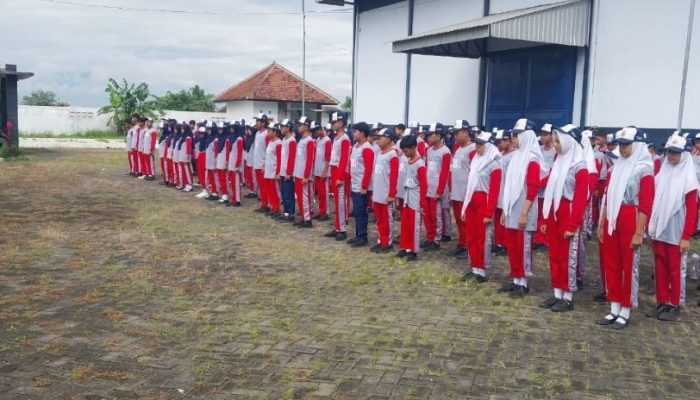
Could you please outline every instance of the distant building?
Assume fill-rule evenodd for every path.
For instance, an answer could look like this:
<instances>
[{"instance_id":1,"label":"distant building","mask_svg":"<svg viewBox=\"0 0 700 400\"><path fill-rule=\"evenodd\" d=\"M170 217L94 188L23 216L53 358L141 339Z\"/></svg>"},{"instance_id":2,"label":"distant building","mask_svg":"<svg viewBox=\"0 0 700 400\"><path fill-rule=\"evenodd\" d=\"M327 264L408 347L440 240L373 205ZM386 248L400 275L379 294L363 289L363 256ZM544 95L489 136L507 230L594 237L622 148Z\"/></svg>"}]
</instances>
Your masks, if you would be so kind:
<instances>
[{"instance_id":1,"label":"distant building","mask_svg":"<svg viewBox=\"0 0 700 400\"><path fill-rule=\"evenodd\" d=\"M224 91L213 100L221 107L225 107L225 113L235 118L243 118L248 119L262 112L279 121L286 118L298 119L303 115L321 121L327 120L327 111L338 105L338 101L330 95L307 81L305 85L305 112L302 112L302 78L274 62L273 63Z\"/></svg>"}]
</instances>

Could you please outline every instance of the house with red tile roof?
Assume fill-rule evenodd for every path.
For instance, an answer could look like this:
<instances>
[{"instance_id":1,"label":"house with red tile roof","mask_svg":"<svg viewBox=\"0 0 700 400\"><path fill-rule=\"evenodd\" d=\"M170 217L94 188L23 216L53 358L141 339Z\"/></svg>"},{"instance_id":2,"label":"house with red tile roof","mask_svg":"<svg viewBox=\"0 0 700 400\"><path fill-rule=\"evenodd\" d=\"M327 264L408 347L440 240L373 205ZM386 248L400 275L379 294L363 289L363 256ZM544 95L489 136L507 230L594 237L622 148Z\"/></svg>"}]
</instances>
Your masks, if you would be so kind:
<instances>
[{"instance_id":1,"label":"house with red tile roof","mask_svg":"<svg viewBox=\"0 0 700 400\"><path fill-rule=\"evenodd\" d=\"M275 62L220 93L214 100L218 105L225 107L226 114L241 118L248 119L262 112L278 121L288 118L297 119L304 115L319 121L324 121L324 110L334 111L339 102L329 94L307 81L303 82L302 78ZM302 113L302 87L304 87L305 107L305 113Z\"/></svg>"}]
</instances>

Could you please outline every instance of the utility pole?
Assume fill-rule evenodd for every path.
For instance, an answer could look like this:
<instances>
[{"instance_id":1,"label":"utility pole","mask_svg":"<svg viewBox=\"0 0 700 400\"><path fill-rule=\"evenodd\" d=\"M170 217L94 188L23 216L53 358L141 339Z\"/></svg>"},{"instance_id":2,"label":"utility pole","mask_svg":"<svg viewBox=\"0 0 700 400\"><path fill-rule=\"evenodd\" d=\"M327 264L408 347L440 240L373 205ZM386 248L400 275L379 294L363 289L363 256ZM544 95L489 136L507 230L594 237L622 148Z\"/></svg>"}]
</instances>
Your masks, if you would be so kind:
<instances>
[{"instance_id":1,"label":"utility pole","mask_svg":"<svg viewBox=\"0 0 700 400\"><path fill-rule=\"evenodd\" d=\"M682 130L684 108L686 87L688 67L689 61L690 49L692 38L693 26L694 18L695 0L691 0L686 41L684 62L679 105L679 109L677 127L678 131Z\"/></svg>"},{"instance_id":2,"label":"utility pole","mask_svg":"<svg viewBox=\"0 0 700 400\"><path fill-rule=\"evenodd\" d=\"M305 12L305 0L301 0L302 6L302 31L303 35L302 66L302 86L301 90L302 96L302 111L301 116L305 115L305 96L306 74L305 64L306 58L306 50L305 52L306 45L305 17L306 19Z\"/></svg>"}]
</instances>

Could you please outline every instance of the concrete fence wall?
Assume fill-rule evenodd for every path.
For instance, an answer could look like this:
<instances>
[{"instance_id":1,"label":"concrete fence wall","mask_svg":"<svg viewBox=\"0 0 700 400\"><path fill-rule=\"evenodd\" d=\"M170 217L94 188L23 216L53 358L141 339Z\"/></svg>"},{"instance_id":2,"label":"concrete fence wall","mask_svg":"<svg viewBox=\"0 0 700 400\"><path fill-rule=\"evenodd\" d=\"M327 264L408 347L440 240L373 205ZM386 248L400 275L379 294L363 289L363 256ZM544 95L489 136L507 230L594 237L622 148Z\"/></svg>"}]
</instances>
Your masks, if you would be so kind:
<instances>
[{"instance_id":1,"label":"concrete fence wall","mask_svg":"<svg viewBox=\"0 0 700 400\"><path fill-rule=\"evenodd\" d=\"M26 134L49 133L56 135L75 133L91 130L106 131L115 131L114 127L107 126L110 116L97 114L98 108L78 107L49 107L20 105L18 115L18 126L21 133ZM184 121L205 119L216 122L233 119L241 117L223 113L209 112L165 111L165 117Z\"/></svg>"}]
</instances>

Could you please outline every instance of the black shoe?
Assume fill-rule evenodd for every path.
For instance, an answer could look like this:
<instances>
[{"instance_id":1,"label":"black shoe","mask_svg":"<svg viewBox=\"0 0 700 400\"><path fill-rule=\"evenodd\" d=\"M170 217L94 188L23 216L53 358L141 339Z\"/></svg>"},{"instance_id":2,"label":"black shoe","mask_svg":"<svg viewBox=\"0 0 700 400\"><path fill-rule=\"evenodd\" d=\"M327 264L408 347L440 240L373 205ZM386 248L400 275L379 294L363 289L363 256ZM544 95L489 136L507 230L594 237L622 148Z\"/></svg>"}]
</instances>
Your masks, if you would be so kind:
<instances>
[{"instance_id":1,"label":"black shoe","mask_svg":"<svg viewBox=\"0 0 700 400\"><path fill-rule=\"evenodd\" d=\"M353 243L352 242L351 247L363 247L368 245L368 241L366 240L358 239Z\"/></svg>"},{"instance_id":2,"label":"black shoe","mask_svg":"<svg viewBox=\"0 0 700 400\"><path fill-rule=\"evenodd\" d=\"M593 296L593 301L599 303L607 303L607 294L604 292L602 292L598 294Z\"/></svg>"},{"instance_id":3,"label":"black shoe","mask_svg":"<svg viewBox=\"0 0 700 400\"><path fill-rule=\"evenodd\" d=\"M242 206L241 203L242 202L237 202L232 206L236 207L240 207Z\"/></svg>"},{"instance_id":4,"label":"black shoe","mask_svg":"<svg viewBox=\"0 0 700 400\"><path fill-rule=\"evenodd\" d=\"M614 324L618 316L616 316L610 313L607 314L607 315L595 322L599 325L605 326Z\"/></svg>"},{"instance_id":5,"label":"black shoe","mask_svg":"<svg viewBox=\"0 0 700 400\"><path fill-rule=\"evenodd\" d=\"M255 199L257 198L257 194L256 194L252 192L244 196L245 198L250 199Z\"/></svg>"},{"instance_id":6,"label":"black shoe","mask_svg":"<svg viewBox=\"0 0 700 400\"><path fill-rule=\"evenodd\" d=\"M405 257L410 253L405 250L401 249L396 255L396 257L401 258Z\"/></svg>"},{"instance_id":7,"label":"black shoe","mask_svg":"<svg viewBox=\"0 0 700 400\"><path fill-rule=\"evenodd\" d=\"M303 221L304 220L298 220L300 221L296 221L291 225L295 226L299 226Z\"/></svg>"},{"instance_id":8,"label":"black shoe","mask_svg":"<svg viewBox=\"0 0 700 400\"><path fill-rule=\"evenodd\" d=\"M325 216L320 216L317 218L319 222L320 221L328 221L330 219L328 215L323 215Z\"/></svg>"},{"instance_id":9,"label":"black shoe","mask_svg":"<svg viewBox=\"0 0 700 400\"><path fill-rule=\"evenodd\" d=\"M630 323L629 319L618 315L613 324L612 323L612 328L616 330L622 330L628 327Z\"/></svg>"},{"instance_id":10,"label":"black shoe","mask_svg":"<svg viewBox=\"0 0 700 400\"><path fill-rule=\"evenodd\" d=\"M577 290L582 290L584 287L584 282L582 278L577 278L576 280Z\"/></svg>"},{"instance_id":11,"label":"black shoe","mask_svg":"<svg viewBox=\"0 0 700 400\"><path fill-rule=\"evenodd\" d=\"M560 300L553 296L544 300L538 304L538 307L548 309L546 308L550 309Z\"/></svg>"},{"instance_id":12,"label":"black shoe","mask_svg":"<svg viewBox=\"0 0 700 400\"><path fill-rule=\"evenodd\" d=\"M560 299L558 302L551 307L551 311L556 312L565 312L572 311L574 307L573 301L572 301L565 299Z\"/></svg>"},{"instance_id":13,"label":"black shoe","mask_svg":"<svg viewBox=\"0 0 700 400\"><path fill-rule=\"evenodd\" d=\"M475 274L473 275L476 282L482 284L480 283L484 283L488 281L488 280L489 279L484 276L477 274Z\"/></svg>"},{"instance_id":14,"label":"black shoe","mask_svg":"<svg viewBox=\"0 0 700 400\"><path fill-rule=\"evenodd\" d=\"M492 252L496 255L502 256L507 255L507 252L505 248L501 246L494 246Z\"/></svg>"},{"instance_id":15,"label":"black shoe","mask_svg":"<svg viewBox=\"0 0 700 400\"><path fill-rule=\"evenodd\" d=\"M434 242L428 242L428 244L424 247L424 251L436 251L440 249L440 245L438 243Z\"/></svg>"},{"instance_id":16,"label":"black shoe","mask_svg":"<svg viewBox=\"0 0 700 400\"><path fill-rule=\"evenodd\" d=\"M659 320L664 321L674 321L678 318L680 313L680 309L678 307L671 305L667 305L665 311L661 313L658 317Z\"/></svg>"},{"instance_id":17,"label":"black shoe","mask_svg":"<svg viewBox=\"0 0 700 400\"><path fill-rule=\"evenodd\" d=\"M233 207L233 203L229 202L228 202L224 205L227 207Z\"/></svg>"},{"instance_id":18,"label":"black shoe","mask_svg":"<svg viewBox=\"0 0 700 400\"><path fill-rule=\"evenodd\" d=\"M338 241L342 241L347 239L347 233L345 232L338 232L336 236L335 235L335 240Z\"/></svg>"},{"instance_id":19,"label":"black shoe","mask_svg":"<svg viewBox=\"0 0 700 400\"><path fill-rule=\"evenodd\" d=\"M466 273L459 279L463 282L466 282L470 280L471 280L474 275L471 271Z\"/></svg>"},{"instance_id":20,"label":"black shoe","mask_svg":"<svg viewBox=\"0 0 700 400\"><path fill-rule=\"evenodd\" d=\"M338 236L339 232L334 230L332 230L324 234L324 237L334 238Z\"/></svg>"},{"instance_id":21,"label":"black shoe","mask_svg":"<svg viewBox=\"0 0 700 400\"><path fill-rule=\"evenodd\" d=\"M296 222L294 216L290 215L287 216L285 216L279 220L281 221L279 222L287 223L291 222L292 223Z\"/></svg>"},{"instance_id":22,"label":"black shoe","mask_svg":"<svg viewBox=\"0 0 700 400\"><path fill-rule=\"evenodd\" d=\"M352 245L358 240L355 236L355 238L353 238L346 240L346 244L351 245Z\"/></svg>"},{"instance_id":23,"label":"black shoe","mask_svg":"<svg viewBox=\"0 0 700 400\"><path fill-rule=\"evenodd\" d=\"M393 244L399 245L400 243L400 237L397 237L393 239Z\"/></svg>"},{"instance_id":24,"label":"black shoe","mask_svg":"<svg viewBox=\"0 0 700 400\"><path fill-rule=\"evenodd\" d=\"M321 215L316 215L312 217L312 220L319 220L320 216Z\"/></svg>"},{"instance_id":25,"label":"black shoe","mask_svg":"<svg viewBox=\"0 0 700 400\"><path fill-rule=\"evenodd\" d=\"M510 292L515 289L518 285L512 282L506 282L496 291L499 293L506 293Z\"/></svg>"},{"instance_id":26,"label":"black shoe","mask_svg":"<svg viewBox=\"0 0 700 400\"><path fill-rule=\"evenodd\" d=\"M646 313L646 317L658 319L661 314L666 311L667 304L658 304L656 308Z\"/></svg>"},{"instance_id":27,"label":"black shoe","mask_svg":"<svg viewBox=\"0 0 700 400\"><path fill-rule=\"evenodd\" d=\"M413 252L408 252L406 258L407 262L410 262L417 261L417 254Z\"/></svg>"},{"instance_id":28,"label":"black shoe","mask_svg":"<svg viewBox=\"0 0 700 400\"><path fill-rule=\"evenodd\" d=\"M267 215L274 220L282 219L284 217L280 214L276 213L271 213Z\"/></svg>"},{"instance_id":29,"label":"black shoe","mask_svg":"<svg viewBox=\"0 0 700 400\"><path fill-rule=\"evenodd\" d=\"M450 242L451 240L451 236L442 236L441 238L441 242Z\"/></svg>"},{"instance_id":30,"label":"black shoe","mask_svg":"<svg viewBox=\"0 0 700 400\"><path fill-rule=\"evenodd\" d=\"M427 240L426 240L422 242L421 242L420 246L424 248L425 247L432 243L433 242L431 242Z\"/></svg>"},{"instance_id":31,"label":"black shoe","mask_svg":"<svg viewBox=\"0 0 700 400\"><path fill-rule=\"evenodd\" d=\"M166 182L161 181L160 183L159 181L159 185L165 185L163 186L167 185Z\"/></svg>"},{"instance_id":32,"label":"black shoe","mask_svg":"<svg viewBox=\"0 0 700 400\"><path fill-rule=\"evenodd\" d=\"M371 247L370 250L371 252L375 252L382 247L380 244L378 244L376 245Z\"/></svg>"},{"instance_id":33,"label":"black shoe","mask_svg":"<svg viewBox=\"0 0 700 400\"><path fill-rule=\"evenodd\" d=\"M454 257L457 259L464 260L468 259L468 252L465 250L461 250L461 251L457 253Z\"/></svg>"},{"instance_id":34,"label":"black shoe","mask_svg":"<svg viewBox=\"0 0 700 400\"><path fill-rule=\"evenodd\" d=\"M374 252L380 254L392 252L394 248L390 245L388 246L382 246Z\"/></svg>"},{"instance_id":35,"label":"black shoe","mask_svg":"<svg viewBox=\"0 0 700 400\"><path fill-rule=\"evenodd\" d=\"M296 227L300 228L312 228L313 226L312 221L301 221L303 222Z\"/></svg>"},{"instance_id":36,"label":"black shoe","mask_svg":"<svg viewBox=\"0 0 700 400\"><path fill-rule=\"evenodd\" d=\"M512 298L521 298L525 296L529 291L528 287L520 285L515 285L515 287L510 291L509 296Z\"/></svg>"},{"instance_id":37,"label":"black shoe","mask_svg":"<svg viewBox=\"0 0 700 400\"><path fill-rule=\"evenodd\" d=\"M466 250L460 245L458 245L455 249L449 252L448 251L448 255L453 256L455 256L464 251Z\"/></svg>"}]
</instances>

